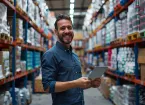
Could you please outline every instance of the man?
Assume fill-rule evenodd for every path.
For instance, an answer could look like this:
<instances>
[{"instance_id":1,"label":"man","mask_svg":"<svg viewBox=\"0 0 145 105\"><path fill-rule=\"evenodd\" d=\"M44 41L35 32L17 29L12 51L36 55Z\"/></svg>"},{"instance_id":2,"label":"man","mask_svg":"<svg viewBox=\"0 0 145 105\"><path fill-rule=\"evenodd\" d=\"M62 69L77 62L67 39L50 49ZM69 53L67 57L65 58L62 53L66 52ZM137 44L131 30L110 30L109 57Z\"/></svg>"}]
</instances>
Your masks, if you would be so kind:
<instances>
[{"instance_id":1,"label":"man","mask_svg":"<svg viewBox=\"0 0 145 105\"><path fill-rule=\"evenodd\" d=\"M84 102L83 89L86 89L92 87L98 87L100 83L100 78L98 82L96 81L98 80L92 81L85 77L82 77L81 70L81 65L78 56L74 53L72 52L72 48L70 44L71 43L74 36L74 34L72 26L72 22L70 18L70 17L63 15L59 15L55 23L55 32L57 36L58 40L56 44L43 55L42 60L42 81L45 92L46 91L52 94L52 97L53 105L84 105ZM96 83L95 85L92 83Z\"/></svg>"}]
</instances>

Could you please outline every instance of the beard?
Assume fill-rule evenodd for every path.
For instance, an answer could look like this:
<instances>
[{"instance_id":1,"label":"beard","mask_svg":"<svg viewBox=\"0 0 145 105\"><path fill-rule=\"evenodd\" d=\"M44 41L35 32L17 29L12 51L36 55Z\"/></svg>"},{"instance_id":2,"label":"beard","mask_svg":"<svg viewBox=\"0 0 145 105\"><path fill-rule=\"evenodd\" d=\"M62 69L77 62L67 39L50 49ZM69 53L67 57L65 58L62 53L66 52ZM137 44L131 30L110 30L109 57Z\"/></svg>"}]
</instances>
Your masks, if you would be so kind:
<instances>
[{"instance_id":1,"label":"beard","mask_svg":"<svg viewBox=\"0 0 145 105\"><path fill-rule=\"evenodd\" d=\"M63 34L62 35L58 34L58 37L61 42L65 44L70 44L72 41L74 35L73 34L69 35Z\"/></svg>"}]
</instances>

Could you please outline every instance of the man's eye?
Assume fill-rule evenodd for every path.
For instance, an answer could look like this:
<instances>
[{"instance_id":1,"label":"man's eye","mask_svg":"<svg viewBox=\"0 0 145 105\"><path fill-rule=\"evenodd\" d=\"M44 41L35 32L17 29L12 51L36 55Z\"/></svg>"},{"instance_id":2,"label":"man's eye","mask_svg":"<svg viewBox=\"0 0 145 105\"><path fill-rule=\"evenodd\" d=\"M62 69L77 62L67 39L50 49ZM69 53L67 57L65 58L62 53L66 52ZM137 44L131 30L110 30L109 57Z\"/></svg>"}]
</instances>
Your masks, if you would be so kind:
<instances>
[{"instance_id":1,"label":"man's eye","mask_svg":"<svg viewBox=\"0 0 145 105\"><path fill-rule=\"evenodd\" d=\"M62 27L61 30L65 30L65 27Z\"/></svg>"},{"instance_id":2,"label":"man's eye","mask_svg":"<svg viewBox=\"0 0 145 105\"><path fill-rule=\"evenodd\" d=\"M68 27L69 30L73 29L71 28L73 27Z\"/></svg>"}]
</instances>

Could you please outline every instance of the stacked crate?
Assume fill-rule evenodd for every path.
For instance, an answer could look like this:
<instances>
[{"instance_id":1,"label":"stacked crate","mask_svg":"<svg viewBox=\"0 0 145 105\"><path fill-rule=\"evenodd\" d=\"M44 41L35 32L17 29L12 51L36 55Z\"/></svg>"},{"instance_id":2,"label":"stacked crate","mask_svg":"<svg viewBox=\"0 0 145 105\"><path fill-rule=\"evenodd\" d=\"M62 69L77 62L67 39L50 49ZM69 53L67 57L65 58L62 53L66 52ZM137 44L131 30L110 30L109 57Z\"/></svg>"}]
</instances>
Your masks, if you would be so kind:
<instances>
[{"instance_id":1,"label":"stacked crate","mask_svg":"<svg viewBox=\"0 0 145 105\"><path fill-rule=\"evenodd\" d=\"M129 30L128 34L130 34L134 32L138 32L139 30L140 21L139 16L140 18L139 13L139 2L140 1L136 0L128 7L127 20L129 25L128 28L128 32Z\"/></svg>"},{"instance_id":2,"label":"stacked crate","mask_svg":"<svg viewBox=\"0 0 145 105\"><path fill-rule=\"evenodd\" d=\"M23 61L24 59L27 63L26 64L26 69L28 70L32 70L33 68L33 52L31 51L22 51L22 55L21 56Z\"/></svg>"},{"instance_id":3,"label":"stacked crate","mask_svg":"<svg viewBox=\"0 0 145 105\"><path fill-rule=\"evenodd\" d=\"M105 40L106 44L111 44L109 43L116 39L115 28L115 22L116 21L112 20L106 25L106 39Z\"/></svg>"},{"instance_id":4,"label":"stacked crate","mask_svg":"<svg viewBox=\"0 0 145 105\"><path fill-rule=\"evenodd\" d=\"M35 52L37 51L33 52L34 62L34 68L36 68L40 66L41 58L40 60L41 56L40 58L40 52Z\"/></svg>"},{"instance_id":5,"label":"stacked crate","mask_svg":"<svg viewBox=\"0 0 145 105\"><path fill-rule=\"evenodd\" d=\"M145 28L145 0L140 0L140 8L139 12L140 18L140 31L144 30Z\"/></svg>"}]
</instances>

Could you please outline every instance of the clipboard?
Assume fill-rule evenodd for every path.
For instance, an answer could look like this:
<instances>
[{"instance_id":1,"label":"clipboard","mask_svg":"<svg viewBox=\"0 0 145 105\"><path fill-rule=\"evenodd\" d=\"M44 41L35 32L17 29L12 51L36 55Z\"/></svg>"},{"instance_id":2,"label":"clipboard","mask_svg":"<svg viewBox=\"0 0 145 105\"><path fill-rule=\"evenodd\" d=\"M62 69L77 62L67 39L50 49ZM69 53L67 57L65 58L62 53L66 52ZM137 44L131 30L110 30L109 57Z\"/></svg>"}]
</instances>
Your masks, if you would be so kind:
<instances>
[{"instance_id":1,"label":"clipboard","mask_svg":"<svg viewBox=\"0 0 145 105\"><path fill-rule=\"evenodd\" d=\"M101 67L99 66L95 66L95 68L89 73L88 78L94 80L92 79L99 78L105 73L106 70L107 72L108 67L106 66Z\"/></svg>"}]
</instances>

